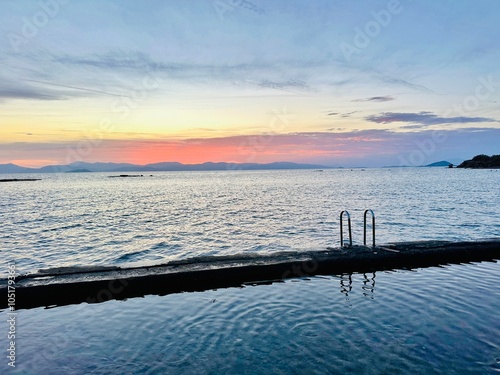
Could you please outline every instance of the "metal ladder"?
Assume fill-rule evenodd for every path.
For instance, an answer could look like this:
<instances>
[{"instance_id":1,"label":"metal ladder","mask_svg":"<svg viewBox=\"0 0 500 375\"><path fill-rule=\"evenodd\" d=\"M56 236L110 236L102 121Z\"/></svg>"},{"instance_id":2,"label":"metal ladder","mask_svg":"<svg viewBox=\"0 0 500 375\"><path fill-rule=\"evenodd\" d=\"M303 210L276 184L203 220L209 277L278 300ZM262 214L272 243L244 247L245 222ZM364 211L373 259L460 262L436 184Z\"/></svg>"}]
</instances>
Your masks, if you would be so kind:
<instances>
[{"instance_id":1,"label":"metal ladder","mask_svg":"<svg viewBox=\"0 0 500 375\"><path fill-rule=\"evenodd\" d=\"M352 247L352 238L351 221L349 212L346 210L345 210L340 213L340 239L341 247ZM349 245L344 245L343 240L343 214L346 213L348 220L348 225L349 241Z\"/></svg>"},{"instance_id":2,"label":"metal ladder","mask_svg":"<svg viewBox=\"0 0 500 375\"><path fill-rule=\"evenodd\" d=\"M372 217L372 246L374 249L375 245L375 216L373 210L369 209L366 209L364 213L364 246L367 246L366 238L367 230L367 213L370 212Z\"/></svg>"},{"instance_id":3,"label":"metal ladder","mask_svg":"<svg viewBox=\"0 0 500 375\"><path fill-rule=\"evenodd\" d=\"M340 239L341 247L352 247L352 231L350 214L347 210L343 210L340 214ZM368 209L364 211L364 235L363 233L364 245L366 248L367 244L367 239L366 241L367 233L367 214L371 212L372 222L371 224L372 228L372 247L375 248L375 215L372 209ZM348 227L349 243L344 245L343 221L343 216L345 212L348 222Z\"/></svg>"}]
</instances>

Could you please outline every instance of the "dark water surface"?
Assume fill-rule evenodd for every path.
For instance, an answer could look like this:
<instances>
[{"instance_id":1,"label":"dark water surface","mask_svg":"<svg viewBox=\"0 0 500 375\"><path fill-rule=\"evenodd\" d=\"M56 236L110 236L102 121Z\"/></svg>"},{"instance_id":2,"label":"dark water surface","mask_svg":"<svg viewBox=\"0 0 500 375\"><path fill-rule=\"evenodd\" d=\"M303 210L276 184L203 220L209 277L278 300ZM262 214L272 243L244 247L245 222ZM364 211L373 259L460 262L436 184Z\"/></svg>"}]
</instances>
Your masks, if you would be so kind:
<instances>
[{"instance_id":1,"label":"dark water surface","mask_svg":"<svg viewBox=\"0 0 500 375\"><path fill-rule=\"evenodd\" d=\"M408 271L396 271L290 280L282 283L161 296L150 296L123 301L112 301L91 305L85 304L47 309L22 310L18 312L18 369L13 373L24 374L326 374L479 374L500 373L500 264L493 261L475 264L446 266ZM0 323L0 332L8 332L4 318Z\"/></svg>"}]
</instances>

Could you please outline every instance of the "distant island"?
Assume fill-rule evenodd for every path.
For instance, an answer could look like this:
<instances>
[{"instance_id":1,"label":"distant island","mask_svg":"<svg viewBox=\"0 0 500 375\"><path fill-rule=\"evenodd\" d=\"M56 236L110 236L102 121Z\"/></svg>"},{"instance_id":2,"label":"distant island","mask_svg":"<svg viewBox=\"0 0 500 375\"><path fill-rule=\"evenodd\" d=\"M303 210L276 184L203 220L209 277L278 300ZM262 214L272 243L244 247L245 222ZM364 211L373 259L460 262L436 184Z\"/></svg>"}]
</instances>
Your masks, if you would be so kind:
<instances>
[{"instance_id":1,"label":"distant island","mask_svg":"<svg viewBox=\"0 0 500 375\"><path fill-rule=\"evenodd\" d=\"M449 167L450 165L453 166L453 164L447 161L440 161L433 163L424 166L427 167Z\"/></svg>"},{"instance_id":2,"label":"distant island","mask_svg":"<svg viewBox=\"0 0 500 375\"><path fill-rule=\"evenodd\" d=\"M83 168L79 168L81 169L76 169L67 171L64 173L90 173L91 171L87 169Z\"/></svg>"},{"instance_id":3,"label":"distant island","mask_svg":"<svg viewBox=\"0 0 500 375\"><path fill-rule=\"evenodd\" d=\"M490 156L482 154L474 156L471 160L466 160L456 167L459 168L471 168L475 169L492 168L500 168L500 155L494 155Z\"/></svg>"},{"instance_id":4,"label":"distant island","mask_svg":"<svg viewBox=\"0 0 500 375\"><path fill-rule=\"evenodd\" d=\"M200 164L184 164L176 162L164 162L144 165L140 165L125 163L98 163L77 162L65 165L54 165L37 168L29 168L23 167L13 164L0 164L0 173L7 173L11 174L24 173L77 173L100 172L152 172L175 171L220 171L243 170L274 170L297 169L328 169L329 167L321 165L307 164L301 164L289 162L277 162L264 164L254 163L244 163L208 162Z\"/></svg>"}]
</instances>

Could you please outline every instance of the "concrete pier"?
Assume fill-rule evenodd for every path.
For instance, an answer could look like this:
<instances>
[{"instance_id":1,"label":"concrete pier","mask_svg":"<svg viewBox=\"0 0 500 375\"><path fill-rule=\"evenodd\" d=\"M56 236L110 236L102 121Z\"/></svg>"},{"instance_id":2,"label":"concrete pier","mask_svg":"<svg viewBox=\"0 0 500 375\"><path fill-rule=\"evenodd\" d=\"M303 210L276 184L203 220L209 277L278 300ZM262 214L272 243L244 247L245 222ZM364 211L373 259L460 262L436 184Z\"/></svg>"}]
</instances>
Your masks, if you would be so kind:
<instances>
[{"instance_id":1,"label":"concrete pier","mask_svg":"<svg viewBox=\"0 0 500 375\"><path fill-rule=\"evenodd\" d=\"M253 284L278 282L285 279L318 275L327 275L377 271L393 269L406 269L471 262L500 260L500 237L488 240L464 242L432 241L395 243L374 247L355 246L346 248L330 248L326 250L302 252L285 252L269 255L258 255L254 254L229 256L199 257L147 267L124 268L116 267L62 268L41 270L37 273L19 276L15 281L16 309L86 303L98 303L113 299L122 299L150 295L163 295L180 292L201 291L217 288L232 287ZM7 280L0 280L0 309L7 308Z\"/></svg>"}]
</instances>

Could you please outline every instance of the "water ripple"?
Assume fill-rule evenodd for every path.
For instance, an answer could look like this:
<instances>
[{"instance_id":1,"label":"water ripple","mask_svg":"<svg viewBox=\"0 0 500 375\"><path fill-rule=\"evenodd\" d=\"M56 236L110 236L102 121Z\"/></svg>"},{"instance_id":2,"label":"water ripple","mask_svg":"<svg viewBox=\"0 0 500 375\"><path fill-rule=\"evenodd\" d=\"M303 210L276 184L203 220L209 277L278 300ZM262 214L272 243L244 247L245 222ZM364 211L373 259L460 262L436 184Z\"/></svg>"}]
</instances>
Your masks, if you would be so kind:
<instances>
[{"instance_id":1,"label":"water ripple","mask_svg":"<svg viewBox=\"0 0 500 375\"><path fill-rule=\"evenodd\" d=\"M487 373L500 371L500 289L500 264L495 261L471 264L445 266L409 271L396 271L308 278L267 285L251 286L165 296L150 296L122 301L111 301L96 305L67 306L49 310L37 309L19 311L19 358L23 358L21 371L51 374L62 373L125 373L213 374L298 373L319 374L330 373ZM0 330L6 330L6 322L0 320Z\"/></svg>"},{"instance_id":2,"label":"water ripple","mask_svg":"<svg viewBox=\"0 0 500 375\"><path fill-rule=\"evenodd\" d=\"M104 174L95 173L84 176L76 174L43 174L43 184L2 186L2 208L0 216L5 234L3 247L10 256L0 258L0 267L6 268L8 262L14 260L21 272L34 272L39 268L79 265L106 265L155 258L159 261L211 254L225 255L237 252L253 252L265 254L283 250L321 249L339 244L338 212L347 207L352 215L354 243L360 243L362 236L362 217L364 208L373 208L377 216L377 238L382 242L437 239L452 240L466 240L497 236L500 225L500 196L497 189L500 174L474 170L473 178L468 178L459 170L451 172L444 169L374 169L361 173L333 169L320 174L309 171L235 171L230 172L156 173L155 178L139 181L109 181Z\"/></svg>"}]
</instances>

